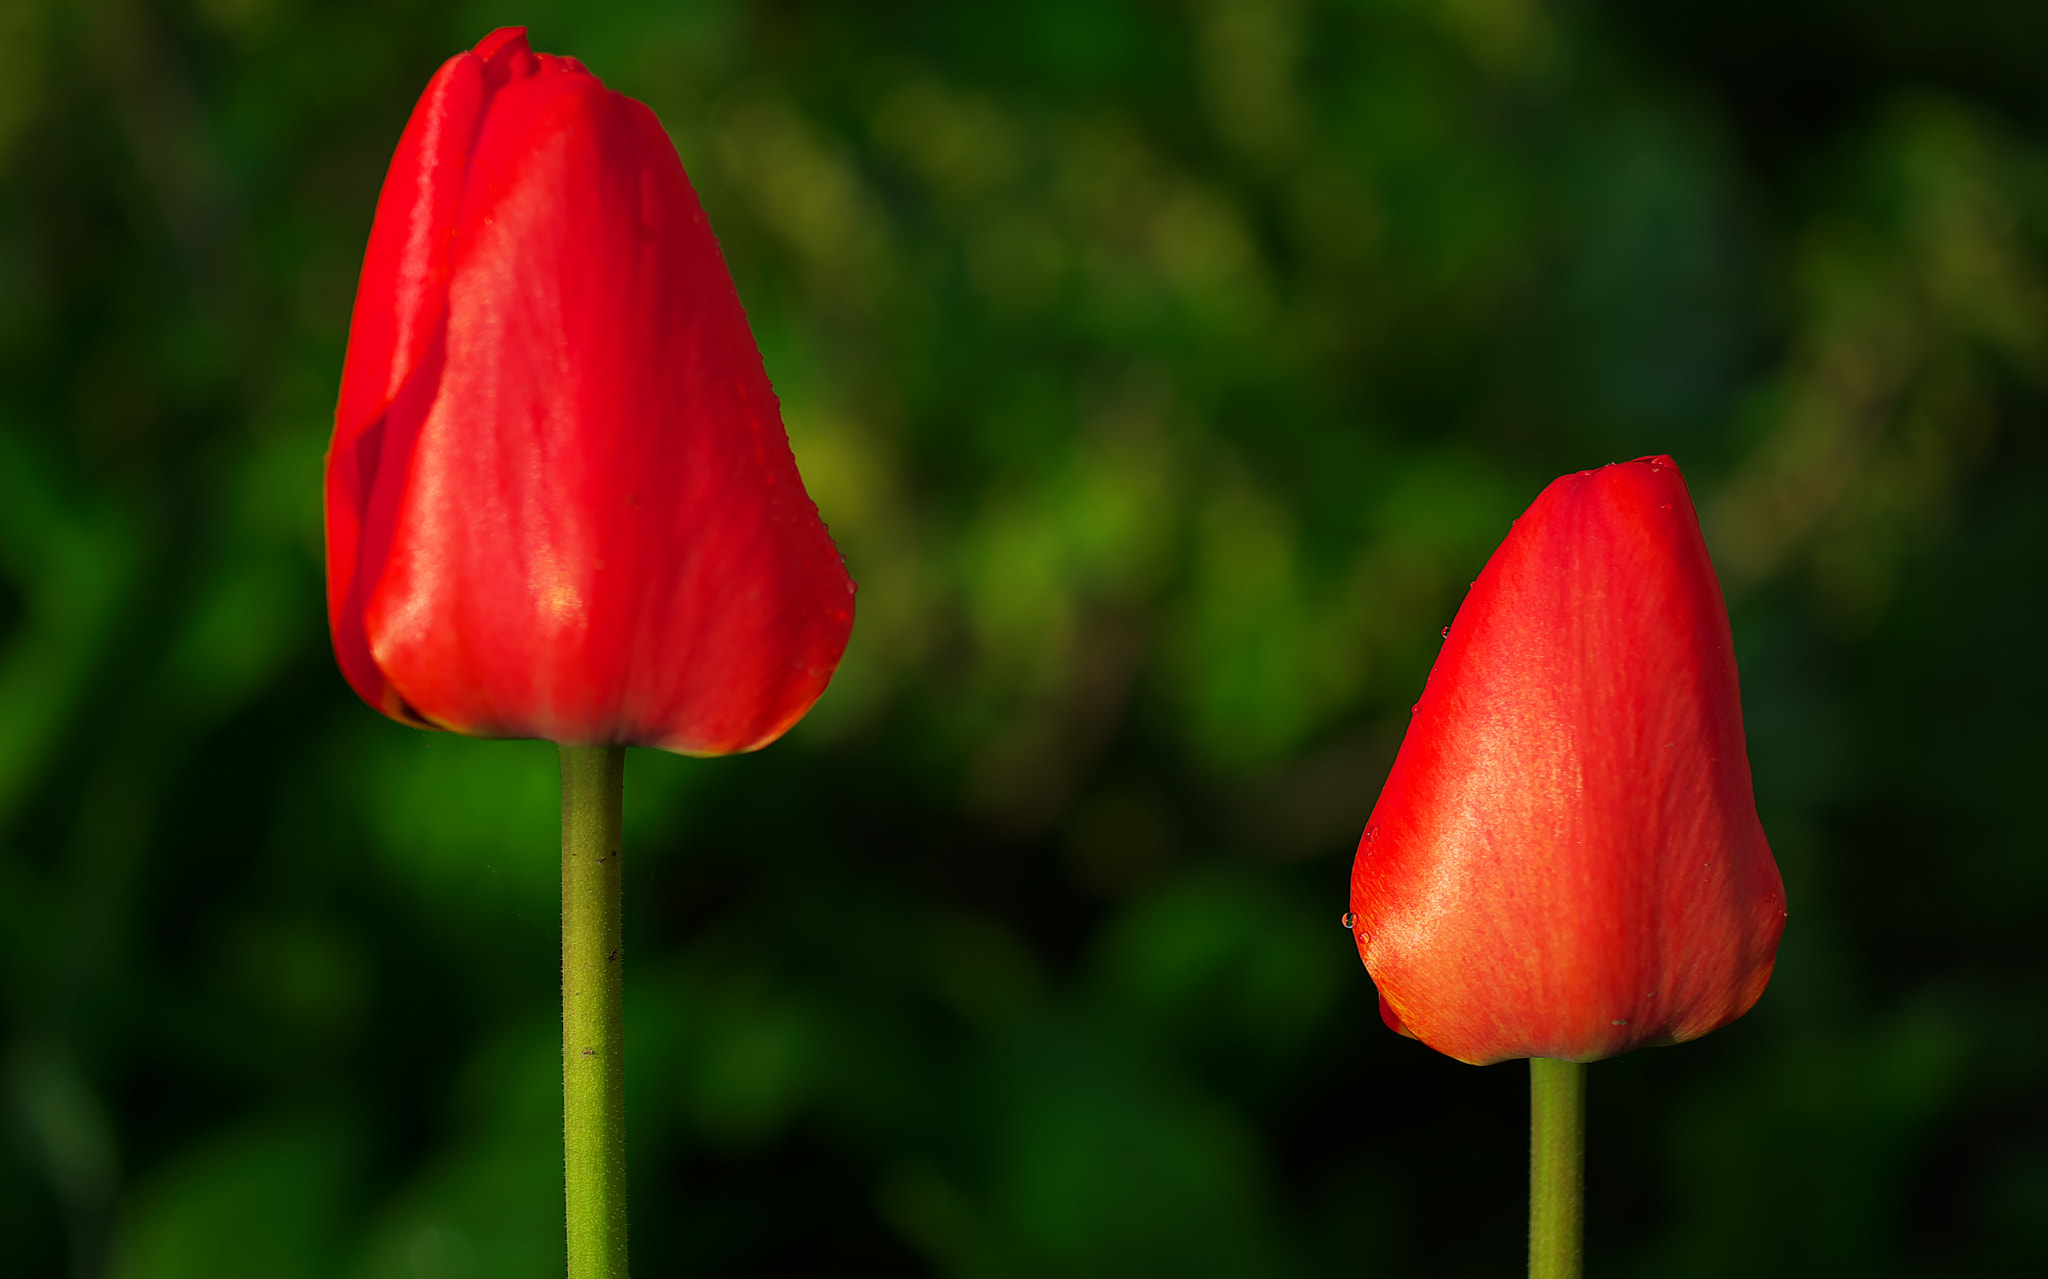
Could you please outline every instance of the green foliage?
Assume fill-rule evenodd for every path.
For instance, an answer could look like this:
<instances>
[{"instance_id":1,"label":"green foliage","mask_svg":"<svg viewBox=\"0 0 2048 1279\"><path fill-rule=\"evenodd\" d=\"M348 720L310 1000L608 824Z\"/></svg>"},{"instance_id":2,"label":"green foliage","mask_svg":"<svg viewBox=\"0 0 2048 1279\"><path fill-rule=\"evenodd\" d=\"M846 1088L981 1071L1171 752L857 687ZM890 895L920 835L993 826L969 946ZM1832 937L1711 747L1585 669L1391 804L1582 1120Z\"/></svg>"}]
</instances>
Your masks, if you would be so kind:
<instances>
[{"instance_id":1,"label":"green foliage","mask_svg":"<svg viewBox=\"0 0 2048 1279\"><path fill-rule=\"evenodd\" d=\"M1387 1033L1338 921L1350 853L1464 584L1550 476L1654 451L1685 465L1734 611L1758 790L1793 912L1776 981L1751 1017L1701 1043L1592 1070L1589 1245L1599 1273L2020 1273L2048 1246L2047 977L2042 562L2048 547L2048 145L2033 65L2048 19L2020 0L1957 7L1933 25L1894 5L1542 5L1529 0L1210 0L992 5L687 2L432 6L397 0L16 0L0 9L0 1105L0 1269L12 1274L455 1279L561 1273L554 750L412 733L360 706L335 674L321 623L319 476L358 263L384 166L416 94L439 61L509 20L658 110L721 233L811 489L862 587L852 648L826 700L784 743L739 760L628 760L628 1043L636 1257L644 1274L1230 1275L1503 1273L1520 1260L1524 1076L1457 1066Z\"/></svg>"}]
</instances>

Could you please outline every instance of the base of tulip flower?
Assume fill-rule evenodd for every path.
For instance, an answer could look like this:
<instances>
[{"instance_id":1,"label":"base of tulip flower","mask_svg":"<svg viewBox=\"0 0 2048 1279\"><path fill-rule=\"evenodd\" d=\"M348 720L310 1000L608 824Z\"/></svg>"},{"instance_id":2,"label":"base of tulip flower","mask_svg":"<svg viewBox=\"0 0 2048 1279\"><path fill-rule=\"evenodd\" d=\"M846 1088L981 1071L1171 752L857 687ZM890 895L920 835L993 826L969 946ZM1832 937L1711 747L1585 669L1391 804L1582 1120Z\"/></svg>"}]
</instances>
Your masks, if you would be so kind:
<instances>
[{"instance_id":1,"label":"base of tulip flower","mask_svg":"<svg viewBox=\"0 0 2048 1279\"><path fill-rule=\"evenodd\" d=\"M624 747L560 747L562 778L562 967L565 1188L569 1279L627 1279L627 1222L622 1015L621 828Z\"/></svg>"},{"instance_id":2,"label":"base of tulip flower","mask_svg":"<svg viewBox=\"0 0 2048 1279\"><path fill-rule=\"evenodd\" d=\"M1582 1267L1585 1100L1585 1064L1545 1058L1531 1058L1531 1159L1529 1279L1579 1279Z\"/></svg>"}]
</instances>

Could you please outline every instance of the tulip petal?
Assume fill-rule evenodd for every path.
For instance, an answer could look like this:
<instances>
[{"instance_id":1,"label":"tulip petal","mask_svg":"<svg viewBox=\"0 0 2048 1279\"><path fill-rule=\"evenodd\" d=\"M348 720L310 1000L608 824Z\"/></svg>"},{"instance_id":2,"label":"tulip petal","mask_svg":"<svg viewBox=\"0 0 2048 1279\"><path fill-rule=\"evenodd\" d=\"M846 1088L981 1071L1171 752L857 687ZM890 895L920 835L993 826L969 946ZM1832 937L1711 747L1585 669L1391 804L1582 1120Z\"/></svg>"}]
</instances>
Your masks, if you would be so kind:
<instances>
[{"instance_id":1,"label":"tulip petal","mask_svg":"<svg viewBox=\"0 0 2048 1279\"><path fill-rule=\"evenodd\" d=\"M337 659L348 681L365 700L390 714L409 719L370 654L361 619L369 588L380 572L387 538L367 538L363 523L384 455L386 413L402 393L440 328L444 307L450 239L468 155L487 97L480 58L468 52L449 59L430 82L402 136L379 199L351 321L349 346L327 465L325 507L330 622Z\"/></svg>"}]
</instances>

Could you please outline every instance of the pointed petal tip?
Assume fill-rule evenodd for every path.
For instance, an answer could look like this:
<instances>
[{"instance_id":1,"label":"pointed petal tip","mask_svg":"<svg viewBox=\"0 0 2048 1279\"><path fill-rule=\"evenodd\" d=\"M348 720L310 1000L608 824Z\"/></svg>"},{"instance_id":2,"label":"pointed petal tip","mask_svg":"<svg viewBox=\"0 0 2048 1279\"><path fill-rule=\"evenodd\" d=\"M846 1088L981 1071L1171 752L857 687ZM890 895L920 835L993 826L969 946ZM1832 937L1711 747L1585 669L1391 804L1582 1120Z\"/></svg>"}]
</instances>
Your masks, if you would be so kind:
<instances>
[{"instance_id":1,"label":"pointed petal tip","mask_svg":"<svg viewBox=\"0 0 2048 1279\"><path fill-rule=\"evenodd\" d=\"M487 61L491 60L508 47L515 47L521 51L530 52L527 36L528 30L525 26L504 26L494 30L482 39L472 50L475 55Z\"/></svg>"}]
</instances>

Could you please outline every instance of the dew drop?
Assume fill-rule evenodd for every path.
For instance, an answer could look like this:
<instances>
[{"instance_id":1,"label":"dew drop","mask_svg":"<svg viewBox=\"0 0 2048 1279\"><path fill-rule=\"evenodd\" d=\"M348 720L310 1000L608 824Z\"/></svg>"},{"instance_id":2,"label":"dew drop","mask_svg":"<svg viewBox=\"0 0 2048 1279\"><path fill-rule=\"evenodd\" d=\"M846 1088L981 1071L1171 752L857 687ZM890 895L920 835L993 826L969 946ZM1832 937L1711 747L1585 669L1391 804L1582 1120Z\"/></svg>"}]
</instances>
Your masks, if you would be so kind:
<instances>
[{"instance_id":1,"label":"dew drop","mask_svg":"<svg viewBox=\"0 0 2048 1279\"><path fill-rule=\"evenodd\" d=\"M1355 913L1350 911L1343 912L1340 922L1342 926L1347 932L1355 930L1357 923L1357 917Z\"/></svg>"},{"instance_id":2,"label":"dew drop","mask_svg":"<svg viewBox=\"0 0 2048 1279\"><path fill-rule=\"evenodd\" d=\"M1444 626L1441 631L1441 637L1447 639L1451 628L1448 626Z\"/></svg>"},{"instance_id":3,"label":"dew drop","mask_svg":"<svg viewBox=\"0 0 2048 1279\"><path fill-rule=\"evenodd\" d=\"M1368 828L1364 835L1364 841L1369 844L1376 842L1377 834L1377 826Z\"/></svg>"}]
</instances>

